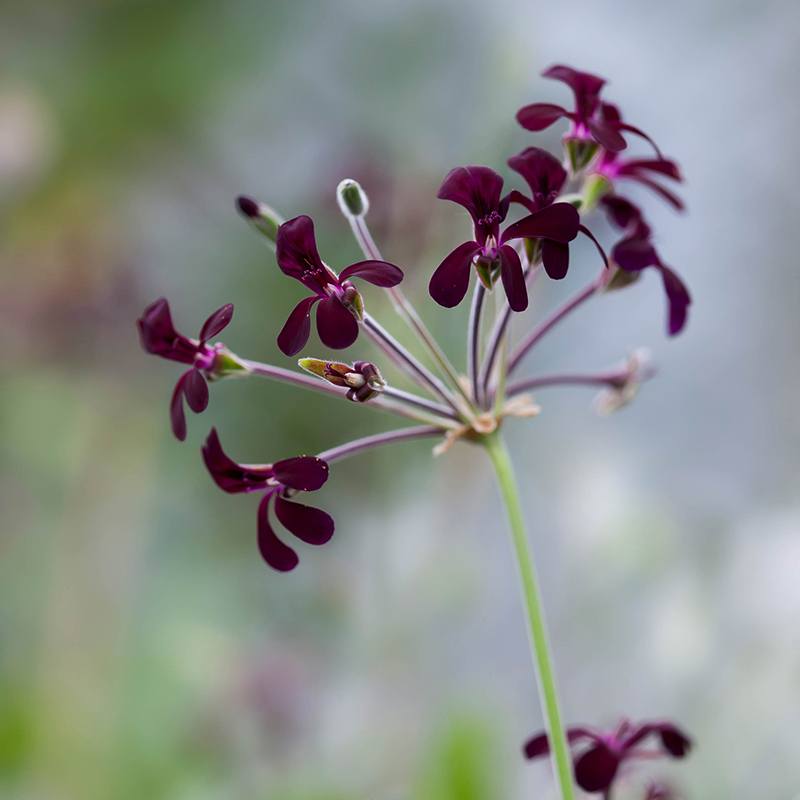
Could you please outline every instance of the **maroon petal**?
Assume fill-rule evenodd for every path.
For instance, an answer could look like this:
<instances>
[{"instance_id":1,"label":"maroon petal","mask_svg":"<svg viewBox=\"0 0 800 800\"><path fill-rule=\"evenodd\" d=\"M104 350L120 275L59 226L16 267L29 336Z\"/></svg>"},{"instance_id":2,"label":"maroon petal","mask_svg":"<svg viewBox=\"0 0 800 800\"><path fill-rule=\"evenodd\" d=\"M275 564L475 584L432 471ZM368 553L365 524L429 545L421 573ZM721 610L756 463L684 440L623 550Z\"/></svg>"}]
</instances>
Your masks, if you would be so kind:
<instances>
[{"instance_id":1,"label":"maroon petal","mask_svg":"<svg viewBox=\"0 0 800 800\"><path fill-rule=\"evenodd\" d=\"M358 337L359 327L358 323L352 312L345 307L337 297L332 296L321 301L317 309L316 321L318 333L322 342L327 346L333 349L343 349L353 344Z\"/></svg>"},{"instance_id":2,"label":"maroon petal","mask_svg":"<svg viewBox=\"0 0 800 800\"><path fill-rule=\"evenodd\" d=\"M679 167L675 161L668 159L631 159L624 162L618 169L618 174L623 175L634 175L644 171L655 172L680 182L682 178Z\"/></svg>"},{"instance_id":3,"label":"maroon petal","mask_svg":"<svg viewBox=\"0 0 800 800\"><path fill-rule=\"evenodd\" d=\"M172 320L168 301L164 298L160 298L152 303L146 308L137 322L142 347L149 353L184 363L192 363L198 347L192 341L175 330Z\"/></svg>"},{"instance_id":4,"label":"maroon petal","mask_svg":"<svg viewBox=\"0 0 800 800\"><path fill-rule=\"evenodd\" d=\"M209 392L207 383L201 372L197 368L193 368L183 375L183 384L184 394L188 404L192 411L196 413L200 413L206 409L209 401Z\"/></svg>"},{"instance_id":5,"label":"maroon petal","mask_svg":"<svg viewBox=\"0 0 800 800\"><path fill-rule=\"evenodd\" d=\"M216 429L212 428L202 448L202 454L204 462L214 482L224 491L232 493L250 492L266 488L268 480L273 477L273 471L270 466L242 465L234 461L226 454L222 448Z\"/></svg>"},{"instance_id":6,"label":"maroon petal","mask_svg":"<svg viewBox=\"0 0 800 800\"><path fill-rule=\"evenodd\" d=\"M569 246L564 243L546 239L542 241L542 262L547 275L554 280L559 280L564 278L568 272L569 262Z\"/></svg>"},{"instance_id":7,"label":"maroon petal","mask_svg":"<svg viewBox=\"0 0 800 800\"><path fill-rule=\"evenodd\" d=\"M469 212L476 226L483 219L494 211L499 211L503 182L502 177L489 167L472 165L453 168L445 178L437 194L438 199L445 199L461 205Z\"/></svg>"},{"instance_id":8,"label":"maroon petal","mask_svg":"<svg viewBox=\"0 0 800 800\"><path fill-rule=\"evenodd\" d=\"M504 245L499 252L501 264L501 276L504 289L511 309L516 312L524 311L528 305L528 298L524 275L518 254L510 245Z\"/></svg>"},{"instance_id":9,"label":"maroon petal","mask_svg":"<svg viewBox=\"0 0 800 800\"><path fill-rule=\"evenodd\" d=\"M440 305L447 308L456 307L464 297L468 289L473 258L480 249L477 243L473 241L468 241L458 246L443 260L432 276L429 285L429 292L432 298Z\"/></svg>"},{"instance_id":10,"label":"maroon petal","mask_svg":"<svg viewBox=\"0 0 800 800\"><path fill-rule=\"evenodd\" d=\"M663 159L663 156L654 140L647 134L639 128L626 123L619 123L618 125L619 129L632 133L646 140L653 148L659 159Z\"/></svg>"},{"instance_id":11,"label":"maroon petal","mask_svg":"<svg viewBox=\"0 0 800 800\"><path fill-rule=\"evenodd\" d=\"M526 217L510 226L504 232L502 238L504 242L517 238L544 238L562 242L571 241L577 236L580 222L579 214L573 205L560 201Z\"/></svg>"},{"instance_id":12,"label":"maroon petal","mask_svg":"<svg viewBox=\"0 0 800 800\"><path fill-rule=\"evenodd\" d=\"M324 266L318 252L315 237L314 225L312 219L306 215L301 215L285 222L279 227L276 240L276 259L281 270L286 274L300 280L310 267L324 271Z\"/></svg>"},{"instance_id":13,"label":"maroon petal","mask_svg":"<svg viewBox=\"0 0 800 800\"><path fill-rule=\"evenodd\" d=\"M575 94L584 93L599 94L606 81L602 78L593 74L580 71L565 65L554 65L542 72L542 76L564 82L572 89Z\"/></svg>"},{"instance_id":14,"label":"maroon petal","mask_svg":"<svg viewBox=\"0 0 800 800\"><path fill-rule=\"evenodd\" d=\"M269 566L278 571L285 572L293 570L299 562L298 556L294 550L282 542L275 534L269 519L269 502L273 493L269 493L260 502L257 515L258 525L258 546L262 557Z\"/></svg>"},{"instance_id":15,"label":"maroon petal","mask_svg":"<svg viewBox=\"0 0 800 800\"><path fill-rule=\"evenodd\" d=\"M642 219L642 214L640 209L626 198L614 194L605 196L601 199L601 203L605 209L612 223L618 227L624 229L632 225L640 223Z\"/></svg>"},{"instance_id":16,"label":"maroon petal","mask_svg":"<svg viewBox=\"0 0 800 800\"><path fill-rule=\"evenodd\" d=\"M340 283L353 277L359 277L374 285L385 288L394 287L402 281L404 276L400 268L388 262L375 260L366 260L350 265L339 274Z\"/></svg>"},{"instance_id":17,"label":"maroon petal","mask_svg":"<svg viewBox=\"0 0 800 800\"><path fill-rule=\"evenodd\" d=\"M520 174L530 187L537 210L553 202L566 181L567 173L559 161L547 151L536 147L529 147L507 161L508 165Z\"/></svg>"},{"instance_id":18,"label":"maroon petal","mask_svg":"<svg viewBox=\"0 0 800 800\"><path fill-rule=\"evenodd\" d=\"M601 120L588 120L586 124L596 141L607 150L614 152L618 152L627 148L627 144L624 138L619 132L616 126L605 122Z\"/></svg>"},{"instance_id":19,"label":"maroon petal","mask_svg":"<svg viewBox=\"0 0 800 800\"><path fill-rule=\"evenodd\" d=\"M599 792L606 791L612 784L619 766L619 758L607 747L603 743L598 743L580 756L575 763L575 779L579 786L587 792Z\"/></svg>"},{"instance_id":20,"label":"maroon petal","mask_svg":"<svg viewBox=\"0 0 800 800\"><path fill-rule=\"evenodd\" d=\"M537 758L549 754L550 750L548 737L546 733L541 733L530 738L523 747L526 758L531 759ZM567 738L570 745L585 738L588 738L596 741L598 736L590 730L582 727L574 727L567 730Z\"/></svg>"},{"instance_id":21,"label":"maroon petal","mask_svg":"<svg viewBox=\"0 0 800 800\"><path fill-rule=\"evenodd\" d=\"M675 272L665 266L661 266L660 270L662 275L663 286L668 298L668 332L670 336L678 335L686 323L688 315L688 309L691 302L691 297L687 287Z\"/></svg>"},{"instance_id":22,"label":"maroon petal","mask_svg":"<svg viewBox=\"0 0 800 800\"><path fill-rule=\"evenodd\" d=\"M676 726L670 723L661 723L658 728L662 743L666 751L674 758L684 758L690 750L692 743L689 737Z\"/></svg>"},{"instance_id":23,"label":"maroon petal","mask_svg":"<svg viewBox=\"0 0 800 800\"><path fill-rule=\"evenodd\" d=\"M620 267L628 271L639 271L648 267L658 264L658 255L653 245L648 239L636 236L625 238L616 244L612 251L612 258Z\"/></svg>"},{"instance_id":24,"label":"maroon petal","mask_svg":"<svg viewBox=\"0 0 800 800\"><path fill-rule=\"evenodd\" d=\"M674 193L657 182L647 177L640 174L630 176L632 179L654 191L677 210L682 211L685 207L683 201Z\"/></svg>"},{"instance_id":25,"label":"maroon petal","mask_svg":"<svg viewBox=\"0 0 800 800\"><path fill-rule=\"evenodd\" d=\"M569 112L564 108L555 104L543 103L535 103L526 106L519 110L516 115L516 119L521 126L527 130L534 131L540 131L549 127L559 119L569 116Z\"/></svg>"},{"instance_id":26,"label":"maroon petal","mask_svg":"<svg viewBox=\"0 0 800 800\"><path fill-rule=\"evenodd\" d=\"M230 324L233 314L234 308L233 304L228 303L212 313L204 323L199 336L201 344L214 337Z\"/></svg>"},{"instance_id":27,"label":"maroon petal","mask_svg":"<svg viewBox=\"0 0 800 800\"><path fill-rule=\"evenodd\" d=\"M277 342L280 349L286 356L292 356L299 352L305 345L310 335L310 311L314 304L321 299L317 296L310 296L300 301L291 312L277 338Z\"/></svg>"},{"instance_id":28,"label":"maroon petal","mask_svg":"<svg viewBox=\"0 0 800 800\"><path fill-rule=\"evenodd\" d=\"M300 540L312 545L323 545L330 540L334 532L334 521L327 513L319 509L286 500L281 495L277 495L275 503L276 514L282 525Z\"/></svg>"},{"instance_id":29,"label":"maroon petal","mask_svg":"<svg viewBox=\"0 0 800 800\"><path fill-rule=\"evenodd\" d=\"M527 209L530 213L534 213L540 209L540 206L534 201L527 197L517 190L512 190L507 197L508 203L516 203L521 205Z\"/></svg>"},{"instance_id":30,"label":"maroon petal","mask_svg":"<svg viewBox=\"0 0 800 800\"><path fill-rule=\"evenodd\" d=\"M303 456L274 462L273 471L276 480L285 486L302 491L316 491L328 480L329 468L327 462L317 457Z\"/></svg>"},{"instance_id":31,"label":"maroon petal","mask_svg":"<svg viewBox=\"0 0 800 800\"><path fill-rule=\"evenodd\" d=\"M175 385L170 404L170 416L172 431L176 438L180 441L185 441L187 433L185 414L183 406L183 398L184 394L183 390L186 372L178 381Z\"/></svg>"}]
</instances>

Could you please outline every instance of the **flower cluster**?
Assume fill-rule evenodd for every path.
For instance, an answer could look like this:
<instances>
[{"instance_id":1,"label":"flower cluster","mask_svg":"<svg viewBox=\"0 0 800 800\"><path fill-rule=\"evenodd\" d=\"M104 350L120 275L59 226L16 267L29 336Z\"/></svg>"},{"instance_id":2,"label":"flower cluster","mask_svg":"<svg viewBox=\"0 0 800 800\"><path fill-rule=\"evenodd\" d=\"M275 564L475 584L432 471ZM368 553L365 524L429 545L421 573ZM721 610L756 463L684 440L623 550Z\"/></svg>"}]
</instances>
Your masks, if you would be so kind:
<instances>
[{"instance_id":1,"label":"flower cluster","mask_svg":"<svg viewBox=\"0 0 800 800\"><path fill-rule=\"evenodd\" d=\"M679 212L684 205L668 183L682 181L678 164L663 155L648 134L624 121L618 107L602 98L604 79L559 64L543 74L568 85L574 96L573 108L547 103L530 103L515 118L526 131L539 132L564 119L569 122L560 157L532 144L506 161L521 183L506 192L504 177L487 165L458 166L446 174L437 196L460 206L469 214L472 236L453 247L430 273L429 294L438 305L450 309L463 301L476 274L465 344L466 370L458 370L400 287L405 271L383 257L367 226L368 198L357 182L348 179L339 184L336 199L365 257L337 272L320 257L313 220L304 213L285 221L270 206L247 197L237 198L238 210L270 242L280 272L300 283L308 293L291 310L277 337L278 348L286 357L300 354L311 338L313 312L321 346L338 351L367 340L376 350L369 360L348 361L308 355L296 361L301 371L238 357L220 343L209 344L232 321L233 305L224 305L208 317L195 340L175 331L167 301L161 298L146 308L137 324L145 351L187 365L174 388L170 405L171 428L179 440L187 438L184 401L196 414L207 409L210 381L236 376L265 378L320 392L410 420L418 424L343 443L316 455L300 455L262 464L238 464L223 451L216 429L212 429L202 448L202 458L214 482L227 493L259 493L257 516L258 549L268 566L283 573L296 568L299 554L276 533L275 522L301 542L318 547L331 539L335 523L325 511L296 502L296 493L318 491L328 480L331 464L378 446L427 437L440 438L434 453L444 453L459 440L484 446L492 457L500 481L506 467L498 453L498 430L512 418L533 417L540 411L529 392L563 384L599 388L598 407L607 413L629 403L652 370L639 352L611 370L515 376L529 354L558 325L590 299L630 286L648 269L659 273L668 303L668 333L675 336L686 324L691 298L683 281L663 260L642 209L620 190L627 184L650 190ZM576 781L586 791L607 793L629 763L655 754L682 758L690 748L689 738L672 723L622 723L610 734L583 727L568 730ZM600 256L595 278L536 324L526 324L523 316L537 275L560 281L570 272L570 246L581 234L594 244ZM404 346L369 313L357 279L387 293L393 307L410 329L418 353ZM622 234L606 251L588 224L598 211ZM570 757L562 734L552 747L563 792ZM525 754L532 759L551 752L548 737L541 733L526 744ZM648 141L655 155L626 157L630 134ZM415 391L399 389L385 375L389 365L413 382ZM499 284L504 292L491 313L483 298ZM671 796L668 790L654 783L648 790L649 800ZM641 748L647 740L656 740L656 751Z\"/></svg>"}]
</instances>

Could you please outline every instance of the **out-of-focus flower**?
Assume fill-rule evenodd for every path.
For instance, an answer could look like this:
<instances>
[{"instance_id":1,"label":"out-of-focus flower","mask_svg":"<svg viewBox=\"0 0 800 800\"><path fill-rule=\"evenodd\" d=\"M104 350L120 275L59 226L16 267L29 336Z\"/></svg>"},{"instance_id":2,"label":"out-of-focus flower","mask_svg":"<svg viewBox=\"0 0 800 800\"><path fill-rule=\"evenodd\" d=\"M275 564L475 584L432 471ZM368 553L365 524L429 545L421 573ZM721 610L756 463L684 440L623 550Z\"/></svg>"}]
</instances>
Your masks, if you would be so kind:
<instances>
[{"instance_id":1,"label":"out-of-focus flower","mask_svg":"<svg viewBox=\"0 0 800 800\"><path fill-rule=\"evenodd\" d=\"M226 304L215 311L205 320L197 339L191 339L177 332L173 324L168 300L160 298L147 307L137 322L142 346L147 352L168 359L192 366L178 378L173 392L170 405L171 424L174 435L182 442L186 437L186 424L183 402L184 398L191 410L198 414L207 408L209 397L207 381L233 374L246 369L242 363L221 344L209 345L208 341L225 329L231 321L234 309L232 304Z\"/></svg>"},{"instance_id":2,"label":"out-of-focus flower","mask_svg":"<svg viewBox=\"0 0 800 800\"><path fill-rule=\"evenodd\" d=\"M507 242L521 238L540 240L543 263L551 278L564 277L568 263L568 243L577 237L580 223L578 211L569 203L554 203L532 213L500 232L500 226L507 216L511 196L502 197L503 178L493 170L484 166L468 166L454 168L446 177L437 196L463 206L473 219L474 238L459 245L442 261L430 280L429 291L434 300L442 306L450 308L459 304L467 292L473 263L480 279L490 289L498 271L510 306L515 312L527 309L528 299L522 266L517 251Z\"/></svg>"},{"instance_id":3,"label":"out-of-focus flower","mask_svg":"<svg viewBox=\"0 0 800 800\"><path fill-rule=\"evenodd\" d=\"M293 570L299 562L296 552L277 537L270 521L270 507L274 506L275 515L284 528L301 540L312 545L322 545L329 541L334 532L334 521L327 512L288 500L292 491L316 491L328 480L329 465L319 457L301 456L278 461L271 464L249 465L236 463L223 451L216 429L212 429L202 449L204 462L215 483L226 492L235 493L264 492L257 511L258 546L261 554L268 565L281 572Z\"/></svg>"},{"instance_id":4,"label":"out-of-focus flower","mask_svg":"<svg viewBox=\"0 0 800 800\"><path fill-rule=\"evenodd\" d=\"M358 337L359 323L364 314L363 301L350 279L357 277L379 287L388 288L398 285L403 279L402 269L388 262L376 260L361 261L348 266L338 276L321 260L316 244L313 221L307 215L301 215L282 224L277 232L276 255L279 267L286 274L300 282L313 293L299 302L292 311L278 337L278 344L283 353L289 356L295 355L306 343L310 334L310 316L312 308L319 303L316 312L317 329L322 342L333 349L343 349L354 343Z\"/></svg>"},{"instance_id":5,"label":"out-of-focus flower","mask_svg":"<svg viewBox=\"0 0 800 800\"><path fill-rule=\"evenodd\" d=\"M595 408L600 415L608 415L628 405L636 396L642 383L652 377L655 373L648 350L642 348L635 351L629 356L624 369L617 378L610 381L608 386L599 393L595 399Z\"/></svg>"},{"instance_id":6,"label":"out-of-focus flower","mask_svg":"<svg viewBox=\"0 0 800 800\"><path fill-rule=\"evenodd\" d=\"M678 800L678 797L672 788L661 782L653 782L647 786L644 800Z\"/></svg>"},{"instance_id":7,"label":"out-of-focus flower","mask_svg":"<svg viewBox=\"0 0 800 800\"><path fill-rule=\"evenodd\" d=\"M635 725L624 719L613 731L605 732L586 727L575 727L567 729L567 736L573 755L575 779L579 786L587 792L608 792L618 775L621 767L626 762L657 757L683 758L691 749L691 739L673 723L665 721L646 722ZM549 755L550 748L547 733L539 733L528 740L524 746L524 754L529 760ZM644 749L640 746L648 740L656 739L657 749Z\"/></svg>"}]
</instances>

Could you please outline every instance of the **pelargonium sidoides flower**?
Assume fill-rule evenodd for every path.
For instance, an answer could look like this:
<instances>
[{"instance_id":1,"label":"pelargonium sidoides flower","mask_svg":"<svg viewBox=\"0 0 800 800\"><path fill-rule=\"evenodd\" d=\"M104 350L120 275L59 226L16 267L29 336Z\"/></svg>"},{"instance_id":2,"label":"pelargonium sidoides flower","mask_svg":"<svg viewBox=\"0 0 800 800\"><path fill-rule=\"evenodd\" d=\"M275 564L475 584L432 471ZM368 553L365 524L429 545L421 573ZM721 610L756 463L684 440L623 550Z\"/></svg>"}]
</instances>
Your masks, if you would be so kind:
<instances>
[{"instance_id":1,"label":"pelargonium sidoides flower","mask_svg":"<svg viewBox=\"0 0 800 800\"><path fill-rule=\"evenodd\" d=\"M276 256L280 270L297 280L314 293L299 302L292 311L278 337L278 344L283 353L289 356L294 355L302 349L310 336L310 316L312 308L319 303L316 312L317 329L322 343L334 349L343 349L353 344L358 336L358 322L363 316L363 301L350 279L358 277L379 287L387 288L397 286L404 277L400 268L388 262L374 259L361 261L348 266L337 276L321 259L316 244L313 221L305 214L282 223L277 233Z\"/></svg>"},{"instance_id":2,"label":"pelargonium sidoides flower","mask_svg":"<svg viewBox=\"0 0 800 800\"><path fill-rule=\"evenodd\" d=\"M137 321L142 346L148 352L166 359L192 365L190 369L182 374L175 385L170 404L170 416L173 433L181 441L186 438L186 424L183 399L196 414L204 411L208 404L209 394L206 380L221 376L232 369L236 370L242 367L221 344L212 346L207 343L229 325L233 314L233 304L226 304L215 311L205 320L197 339L191 339L177 332L173 325L168 300L160 298L148 306Z\"/></svg>"},{"instance_id":3,"label":"pelargonium sidoides flower","mask_svg":"<svg viewBox=\"0 0 800 800\"><path fill-rule=\"evenodd\" d=\"M312 545L322 545L329 541L334 531L334 521L325 511L288 500L291 491L311 492L320 489L328 479L329 467L325 461L317 457L301 456L261 465L246 465L235 462L223 451L216 429L212 429L202 449L204 462L215 483L227 493L263 492L258 508L258 548L265 562L278 571L290 571L296 567L299 560L295 551L277 537L270 521L270 508L274 507L276 517L285 528L300 540Z\"/></svg>"}]
</instances>

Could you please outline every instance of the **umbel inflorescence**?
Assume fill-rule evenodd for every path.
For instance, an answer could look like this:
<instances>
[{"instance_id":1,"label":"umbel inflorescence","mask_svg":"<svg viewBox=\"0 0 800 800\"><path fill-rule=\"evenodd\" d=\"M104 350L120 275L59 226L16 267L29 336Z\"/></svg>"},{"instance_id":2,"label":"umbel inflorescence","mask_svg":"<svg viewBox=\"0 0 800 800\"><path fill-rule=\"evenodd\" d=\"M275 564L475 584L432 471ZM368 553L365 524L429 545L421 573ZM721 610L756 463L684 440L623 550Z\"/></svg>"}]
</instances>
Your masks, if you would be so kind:
<instances>
[{"instance_id":1,"label":"umbel inflorescence","mask_svg":"<svg viewBox=\"0 0 800 800\"><path fill-rule=\"evenodd\" d=\"M185 404L196 414L207 409L210 383L229 377L257 376L293 384L414 420L418 424L341 444L313 456L303 455L261 464L240 464L227 455L214 428L202 448L203 460L215 483L226 492L260 494L257 515L258 548L265 562L275 570L287 572L298 566L298 552L275 531L278 526L306 544L322 545L332 538L335 523L326 512L297 501L296 494L316 491L328 480L331 464L371 448L421 437L439 438L434 453L442 453L458 440L486 446L494 462L515 531L513 486L498 431L506 418L534 416L540 411L530 392L559 384L598 387L598 409L609 412L630 401L651 370L641 352L634 353L614 368L593 372L518 376L527 355L553 328L591 298L629 288L647 271L657 273L664 288L668 333L675 336L684 328L691 299L683 280L662 259L641 209L623 194L629 181L647 188L679 211L684 206L669 184L682 181L677 163L663 156L649 135L624 121L617 107L602 99L603 79L565 66L553 66L543 76L564 82L573 93L574 107L535 102L517 112L517 122L534 133L565 119L569 123L560 157L532 145L508 159L508 166L520 177L516 187L506 191L503 178L489 166L456 166L445 177L437 196L463 207L471 221L471 236L454 247L431 272L428 291L439 307L459 306L473 285L466 339L466 370L456 369L401 288L404 270L383 258L367 227L368 198L357 182L345 179L337 188L338 203L364 254L364 260L335 270L319 253L312 218L302 214L285 221L267 205L243 196L237 202L240 211L274 246L279 271L301 284L306 293L291 310L276 336L280 351L292 358L306 348L314 322L325 356L299 358L300 371L241 358L214 340L232 321L233 306L227 303L209 316L195 340L176 332L167 299L152 302L137 321L142 344L148 352L186 365L173 390L169 414L173 433L180 441L186 438ZM542 641L537 641L538 596L531 562L526 575L524 544L516 540L537 662L544 685L543 699L553 748L544 732L525 746L530 759L553 751L562 797L572 797L567 739L577 751L574 775L582 789L610 796L611 787L626 764L641 754L640 741L658 735L665 754L681 758L689 749L689 739L670 723L624 724L608 735L584 727L562 731L555 696L547 698L547 647L541 618ZM514 315L525 310L537 279L563 280L570 267L570 245L581 235L596 247L597 274L584 288L533 326L512 335ZM369 313L364 287L388 293L393 308L411 328L419 352L410 352ZM381 355L372 361L339 362L331 352L349 347L362 338L370 339ZM590 230L591 217L603 214L620 235L607 251ZM389 369L400 371L417 386L413 393L392 386ZM649 152L642 157L625 156L630 138L643 139ZM652 784L647 797L673 797L664 786ZM503 293L491 313L485 295L495 290Z\"/></svg>"}]
</instances>

